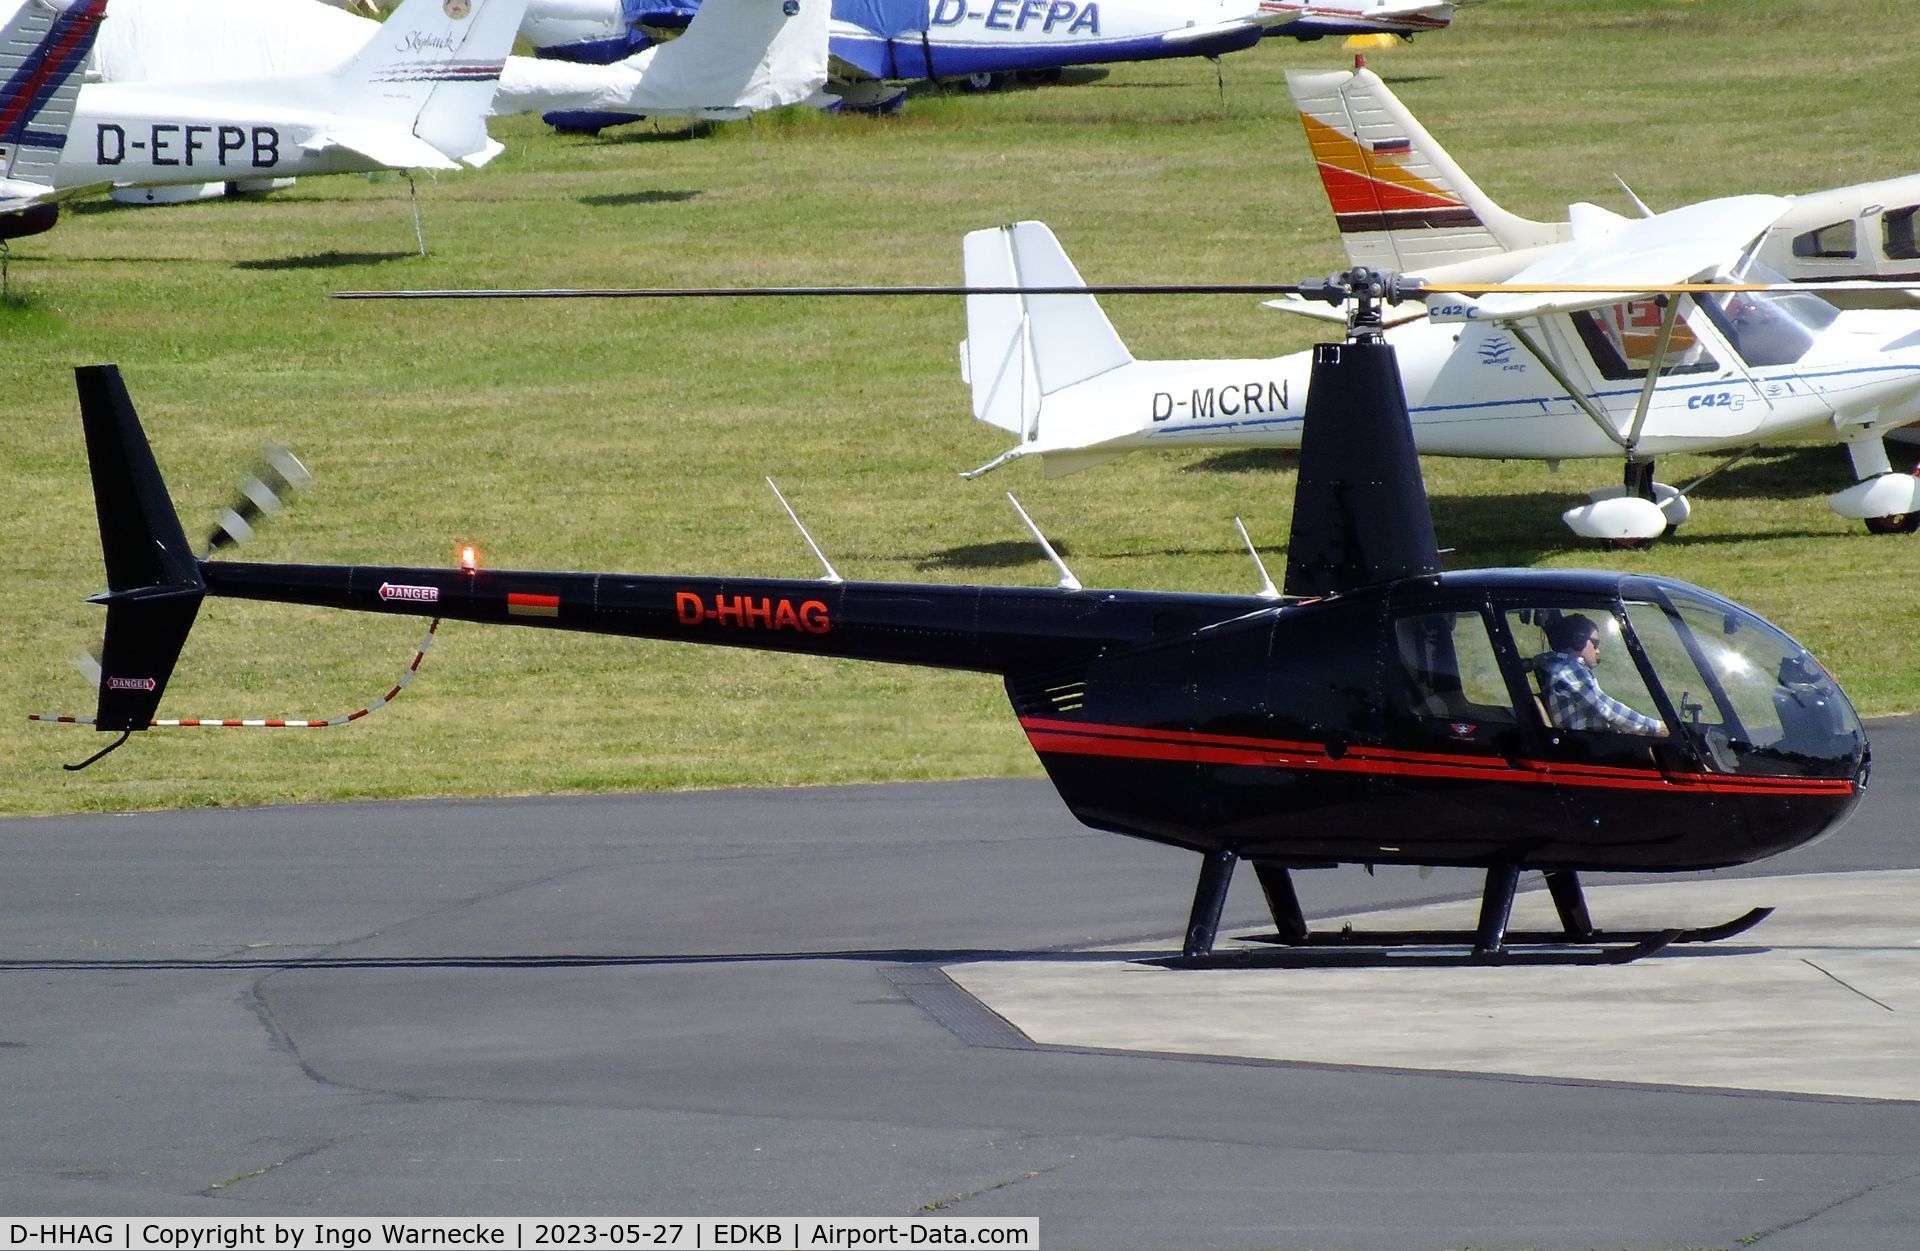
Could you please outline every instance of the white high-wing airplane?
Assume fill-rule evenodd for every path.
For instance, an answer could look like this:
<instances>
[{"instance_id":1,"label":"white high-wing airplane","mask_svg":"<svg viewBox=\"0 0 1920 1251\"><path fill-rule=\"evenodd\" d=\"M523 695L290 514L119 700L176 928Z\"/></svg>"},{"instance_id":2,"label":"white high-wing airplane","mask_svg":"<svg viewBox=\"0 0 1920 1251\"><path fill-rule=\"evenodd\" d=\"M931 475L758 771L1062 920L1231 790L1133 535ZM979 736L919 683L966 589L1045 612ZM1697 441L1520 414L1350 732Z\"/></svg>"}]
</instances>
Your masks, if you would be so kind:
<instances>
[{"instance_id":1,"label":"white high-wing airplane","mask_svg":"<svg viewBox=\"0 0 1920 1251\"><path fill-rule=\"evenodd\" d=\"M1508 213L1483 192L1375 73L1363 68L1353 71L1288 71L1287 78L1347 254L1354 265L1427 277L1493 279L1516 271L1541 249L1572 238L1570 222L1539 222ZM1795 281L1827 282L1873 278L1909 283L1920 281L1920 173L1795 196L1767 232L1758 251L1759 262ZM1914 302L1898 288L1836 292L1836 302L1852 306L1904 306Z\"/></svg>"},{"instance_id":2,"label":"white high-wing airplane","mask_svg":"<svg viewBox=\"0 0 1920 1251\"><path fill-rule=\"evenodd\" d=\"M22 0L0 29L0 242L49 230L58 219L58 201L75 193L55 189L54 172L73 119L83 68L104 13L105 0L53 3L48 0Z\"/></svg>"},{"instance_id":3,"label":"white high-wing airplane","mask_svg":"<svg viewBox=\"0 0 1920 1251\"><path fill-rule=\"evenodd\" d=\"M404 0L385 23L372 24L360 49L331 72L225 77L217 66L199 80L97 82L81 88L76 116L54 177L59 188L105 183L125 186L252 180L388 169L453 169L484 164L503 149L486 132L485 117L527 0ZM102 40L117 24L161 21L154 9L113 4Z\"/></svg>"},{"instance_id":4,"label":"white high-wing airplane","mask_svg":"<svg viewBox=\"0 0 1920 1251\"><path fill-rule=\"evenodd\" d=\"M1847 446L1858 482L1830 498L1832 508L1878 532L1920 528L1920 477L1893 471L1882 439L1887 430L1920 417L1920 310L1839 309L1806 291L1687 295L1662 302L1634 297L1656 287L1720 275L1766 281L1749 251L1790 206L1782 198L1746 195L1631 220L1592 206L1576 206L1567 243L1542 249L1510 278L1516 284L1596 284L1594 294L1428 296L1432 316L1408 315L1386 332L1398 352L1416 443L1422 454L1551 460L1618 456L1627 462L1626 485L1594 491L1589 502L1563 514L1578 535L1612 541L1644 541L1687 519L1687 498L1652 477L1658 455L1749 445L1791 434L1824 433ZM1022 456L1041 455L1050 476L1073 472L1143 447L1298 447L1312 352L1265 360L1135 361L1091 294L969 296L961 370L971 385L974 416L1017 435L1018 444L977 473ZM1026 221L966 236L965 282L985 287L1086 285L1046 226Z\"/></svg>"}]
</instances>

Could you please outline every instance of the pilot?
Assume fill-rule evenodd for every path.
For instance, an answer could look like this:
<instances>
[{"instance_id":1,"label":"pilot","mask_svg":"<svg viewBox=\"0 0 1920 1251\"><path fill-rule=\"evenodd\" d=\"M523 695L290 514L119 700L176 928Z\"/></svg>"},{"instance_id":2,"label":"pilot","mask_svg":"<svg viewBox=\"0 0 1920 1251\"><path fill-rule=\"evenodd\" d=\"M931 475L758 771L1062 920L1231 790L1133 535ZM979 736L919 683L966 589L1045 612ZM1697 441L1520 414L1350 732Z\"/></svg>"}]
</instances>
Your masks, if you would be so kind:
<instances>
[{"instance_id":1,"label":"pilot","mask_svg":"<svg viewBox=\"0 0 1920 1251\"><path fill-rule=\"evenodd\" d=\"M1541 654L1534 662L1540 677L1547 714L1554 727L1568 730L1599 731L1661 736L1667 731L1663 722L1646 716L1603 692L1593 671L1599 657L1599 630L1594 620L1583 614L1566 614L1546 623L1545 630L1551 651Z\"/></svg>"}]
</instances>

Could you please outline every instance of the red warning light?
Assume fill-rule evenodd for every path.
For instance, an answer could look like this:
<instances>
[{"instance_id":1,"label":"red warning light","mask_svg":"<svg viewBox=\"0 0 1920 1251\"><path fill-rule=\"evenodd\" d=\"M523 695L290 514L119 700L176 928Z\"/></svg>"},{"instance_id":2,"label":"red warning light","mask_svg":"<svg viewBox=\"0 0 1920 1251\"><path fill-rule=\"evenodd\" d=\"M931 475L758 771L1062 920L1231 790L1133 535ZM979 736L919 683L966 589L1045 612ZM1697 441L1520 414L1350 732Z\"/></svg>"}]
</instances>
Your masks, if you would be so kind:
<instances>
[{"instance_id":1,"label":"red warning light","mask_svg":"<svg viewBox=\"0 0 1920 1251\"><path fill-rule=\"evenodd\" d=\"M467 573L473 573L477 571L477 551L473 545L462 545L459 550L459 556L460 568Z\"/></svg>"}]
</instances>

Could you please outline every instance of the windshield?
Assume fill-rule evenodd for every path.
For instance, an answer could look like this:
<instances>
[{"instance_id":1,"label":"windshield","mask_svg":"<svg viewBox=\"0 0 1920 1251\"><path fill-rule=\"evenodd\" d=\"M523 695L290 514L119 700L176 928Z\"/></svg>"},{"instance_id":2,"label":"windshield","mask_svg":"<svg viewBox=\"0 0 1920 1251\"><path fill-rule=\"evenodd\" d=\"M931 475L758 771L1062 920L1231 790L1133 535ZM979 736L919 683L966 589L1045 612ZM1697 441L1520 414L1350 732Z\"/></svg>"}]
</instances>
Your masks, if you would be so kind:
<instances>
[{"instance_id":1,"label":"windshield","mask_svg":"<svg viewBox=\"0 0 1920 1251\"><path fill-rule=\"evenodd\" d=\"M1709 767L1725 773L1801 776L1846 777L1856 773L1865 741L1861 724L1837 684L1804 648L1763 620L1727 601L1672 591L1663 603L1630 602L1625 606L1632 629L1678 717L1679 731L1691 738Z\"/></svg>"},{"instance_id":2,"label":"windshield","mask_svg":"<svg viewBox=\"0 0 1920 1251\"><path fill-rule=\"evenodd\" d=\"M1743 292L1729 295L1701 295L1698 302L1749 366L1793 365L1810 349L1818 334L1838 318L1838 309L1822 297L1806 292ZM1786 278L1757 260L1750 259L1734 274L1732 281L1759 283L1785 283Z\"/></svg>"}]
</instances>

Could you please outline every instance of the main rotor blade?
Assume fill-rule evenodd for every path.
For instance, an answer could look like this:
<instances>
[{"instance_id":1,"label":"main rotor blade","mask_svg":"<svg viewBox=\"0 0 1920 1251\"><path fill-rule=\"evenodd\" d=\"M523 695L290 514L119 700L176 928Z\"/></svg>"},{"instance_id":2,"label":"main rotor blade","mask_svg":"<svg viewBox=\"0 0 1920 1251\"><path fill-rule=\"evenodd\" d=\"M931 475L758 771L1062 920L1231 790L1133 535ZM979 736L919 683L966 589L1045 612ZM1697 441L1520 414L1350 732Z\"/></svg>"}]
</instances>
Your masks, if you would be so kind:
<instances>
[{"instance_id":1,"label":"main rotor blade","mask_svg":"<svg viewBox=\"0 0 1920 1251\"><path fill-rule=\"evenodd\" d=\"M1438 283L1418 282L1414 288L1415 295L1440 294L1478 295L1506 293L1551 294L1559 293L1652 295L1669 294L1818 293L1825 291L1920 291L1920 286L1911 283L1861 279L1857 280L1755 283L1735 282L1696 282L1657 284L1559 283Z\"/></svg>"},{"instance_id":2,"label":"main rotor blade","mask_svg":"<svg viewBox=\"0 0 1920 1251\"><path fill-rule=\"evenodd\" d=\"M337 299L633 299L882 296L1061 295L1238 295L1261 296L1281 294L1324 295L1328 285L1324 281L1313 283L1094 284L1074 286L971 286L960 285L732 287L697 288L521 289L481 289L350 291L333 293Z\"/></svg>"},{"instance_id":3,"label":"main rotor blade","mask_svg":"<svg viewBox=\"0 0 1920 1251\"><path fill-rule=\"evenodd\" d=\"M1293 294L1334 304L1345 303L1355 292L1337 277L1293 283L1195 283L1026 286L908 285L642 288L437 289L335 292L332 298L347 300L786 298L819 297L934 297L1089 295L1218 295L1263 296ZM1920 291L1920 285L1867 279L1835 281L1751 283L1735 282L1689 282L1664 284L1440 282L1405 279L1394 285L1390 275L1378 275L1383 287L1372 295L1391 304L1445 294L1470 296L1509 293L1552 294L1617 294L1625 298L1665 294L1713 294L1869 291Z\"/></svg>"}]
</instances>

